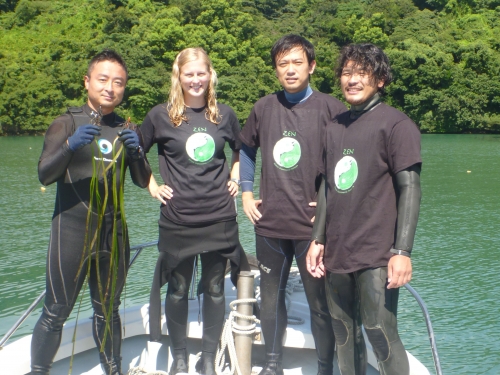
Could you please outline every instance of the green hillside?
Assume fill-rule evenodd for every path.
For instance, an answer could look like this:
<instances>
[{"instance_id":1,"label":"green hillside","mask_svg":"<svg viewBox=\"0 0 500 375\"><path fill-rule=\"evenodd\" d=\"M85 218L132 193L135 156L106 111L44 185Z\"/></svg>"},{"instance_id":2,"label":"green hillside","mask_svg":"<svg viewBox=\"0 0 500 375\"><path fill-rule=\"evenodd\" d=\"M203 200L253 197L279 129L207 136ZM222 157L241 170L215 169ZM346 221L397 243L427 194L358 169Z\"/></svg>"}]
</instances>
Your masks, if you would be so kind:
<instances>
[{"instance_id":1,"label":"green hillside","mask_svg":"<svg viewBox=\"0 0 500 375\"><path fill-rule=\"evenodd\" d=\"M384 47L393 64L395 80L388 90L386 101L407 113L420 127L423 132L455 133L468 132L500 132L500 0L273 0L169 0L161 1L139 0L108 1L102 0L58 1L0 0L0 134L43 133L52 120L70 105L80 105L84 100L83 78L89 58L106 47L113 48L125 57L130 74L125 100L120 107L120 113L140 123L149 109L165 100L169 87L169 74L173 60L178 51L188 46L201 46L207 50L219 76L218 99L234 108L242 124L257 99L279 88L270 63L269 51L275 40L287 32L299 33L312 41L316 46L318 67L312 79L313 87L339 97L339 90L333 77L333 67L340 47L351 42L372 42Z\"/></svg>"}]
</instances>

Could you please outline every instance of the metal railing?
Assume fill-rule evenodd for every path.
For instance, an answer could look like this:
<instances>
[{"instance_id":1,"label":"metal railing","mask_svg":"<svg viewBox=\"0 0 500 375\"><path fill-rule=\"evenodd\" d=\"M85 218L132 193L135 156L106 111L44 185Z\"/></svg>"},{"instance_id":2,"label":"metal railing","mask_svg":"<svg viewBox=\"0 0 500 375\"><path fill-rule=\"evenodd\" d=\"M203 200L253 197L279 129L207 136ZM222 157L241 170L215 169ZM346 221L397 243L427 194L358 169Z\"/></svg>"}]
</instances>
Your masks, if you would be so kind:
<instances>
[{"instance_id":1,"label":"metal railing","mask_svg":"<svg viewBox=\"0 0 500 375\"><path fill-rule=\"evenodd\" d=\"M0 350L2 350L5 344L9 339L16 331L19 327L28 317L31 313L43 299L45 297L46 291L44 290L34 301L8 331L2 338L0 341ZM153 241L131 247L131 251L136 250L129 262L129 268L131 267L142 251L145 248L157 245L158 241Z\"/></svg>"},{"instance_id":2,"label":"metal railing","mask_svg":"<svg viewBox=\"0 0 500 375\"><path fill-rule=\"evenodd\" d=\"M435 367L437 375L443 375L442 371L439 357L437 349L435 337L429 313L426 304L420 296L415 289L408 284L405 284L404 286L416 300L420 307L423 313L425 320L427 328Z\"/></svg>"}]
</instances>

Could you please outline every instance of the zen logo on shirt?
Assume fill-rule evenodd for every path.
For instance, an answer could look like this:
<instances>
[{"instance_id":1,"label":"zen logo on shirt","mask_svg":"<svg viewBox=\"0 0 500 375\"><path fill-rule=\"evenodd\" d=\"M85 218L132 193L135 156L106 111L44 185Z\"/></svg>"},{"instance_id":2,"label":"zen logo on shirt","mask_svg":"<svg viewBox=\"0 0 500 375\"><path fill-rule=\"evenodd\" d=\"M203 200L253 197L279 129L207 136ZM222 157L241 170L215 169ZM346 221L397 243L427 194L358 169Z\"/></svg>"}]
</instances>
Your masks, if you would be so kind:
<instances>
[{"instance_id":1,"label":"zen logo on shirt","mask_svg":"<svg viewBox=\"0 0 500 375\"><path fill-rule=\"evenodd\" d=\"M213 138L209 134L200 132L192 135L187 139L186 144L186 151L189 157L193 162L201 164L209 162L213 157L215 153L215 143Z\"/></svg>"},{"instance_id":2,"label":"zen logo on shirt","mask_svg":"<svg viewBox=\"0 0 500 375\"><path fill-rule=\"evenodd\" d=\"M358 176L358 165L356 160L351 156L345 156L336 164L334 172L334 180L337 191L341 193L347 193L352 189L355 182Z\"/></svg>"},{"instance_id":3,"label":"zen logo on shirt","mask_svg":"<svg viewBox=\"0 0 500 375\"><path fill-rule=\"evenodd\" d=\"M289 137L284 137L277 142L274 147L273 152L273 156L275 163L276 167L282 170L289 170L294 169L297 165L301 157L301 148L300 144L297 139Z\"/></svg>"}]
</instances>

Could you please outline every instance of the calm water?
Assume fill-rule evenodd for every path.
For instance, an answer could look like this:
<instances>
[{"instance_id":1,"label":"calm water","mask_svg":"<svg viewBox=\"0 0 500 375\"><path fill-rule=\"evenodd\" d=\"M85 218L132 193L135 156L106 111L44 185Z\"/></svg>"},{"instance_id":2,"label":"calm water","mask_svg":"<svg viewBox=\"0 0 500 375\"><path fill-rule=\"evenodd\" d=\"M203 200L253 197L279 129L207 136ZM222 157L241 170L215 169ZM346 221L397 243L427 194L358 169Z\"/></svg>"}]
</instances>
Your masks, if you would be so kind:
<instances>
[{"instance_id":1,"label":"calm water","mask_svg":"<svg viewBox=\"0 0 500 375\"><path fill-rule=\"evenodd\" d=\"M452 135L425 135L422 146L424 165L422 176L423 200L413 259L415 272L412 286L417 289L426 302L432 318L444 374L479 374L500 375L500 301L500 237L499 233L500 213L500 136ZM45 259L56 186L49 186L44 193L37 178L37 163L43 141L42 137L11 137L0 139L0 242L2 246L0 253L0 336L4 334L31 302L44 288ZM158 204L150 198L147 191L138 189L127 180L126 203L132 245L157 239ZM431 369L433 365L425 324L417 304L406 291L402 291L399 312L400 329L406 348ZM145 250L132 269L128 281L125 304L134 304L148 301L149 283L142 281L151 279L157 254L156 247ZM253 230L240 210L240 231L242 244L249 253L254 251ZM40 311L39 307L17 332L15 337L30 333ZM88 299L79 315L85 319L91 315ZM155 171L157 161L152 157Z\"/></svg>"}]
</instances>

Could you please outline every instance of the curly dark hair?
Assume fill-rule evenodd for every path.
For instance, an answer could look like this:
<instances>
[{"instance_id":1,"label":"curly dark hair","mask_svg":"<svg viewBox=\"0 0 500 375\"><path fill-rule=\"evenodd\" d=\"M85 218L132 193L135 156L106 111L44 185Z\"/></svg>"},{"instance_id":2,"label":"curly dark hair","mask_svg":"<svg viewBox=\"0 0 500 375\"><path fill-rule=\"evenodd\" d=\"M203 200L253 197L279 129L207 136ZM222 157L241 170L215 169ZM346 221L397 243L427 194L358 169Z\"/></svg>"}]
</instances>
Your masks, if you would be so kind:
<instances>
[{"instance_id":1,"label":"curly dark hair","mask_svg":"<svg viewBox=\"0 0 500 375\"><path fill-rule=\"evenodd\" d=\"M296 48L302 48L306 55L309 64L315 60L315 55L314 46L308 40L301 36L294 34L289 34L282 37L277 41L276 41L271 50L271 55L273 68L276 68L276 60L284 54Z\"/></svg>"},{"instance_id":2,"label":"curly dark hair","mask_svg":"<svg viewBox=\"0 0 500 375\"><path fill-rule=\"evenodd\" d=\"M335 76L340 81L343 69L349 61L353 61L357 67L372 75L373 80L377 83L383 80L385 84L379 90L379 94L385 94L385 87L391 83L393 79L389 59L382 49L371 43L363 43L361 44L350 44L343 47L340 53L335 70Z\"/></svg>"},{"instance_id":3,"label":"curly dark hair","mask_svg":"<svg viewBox=\"0 0 500 375\"><path fill-rule=\"evenodd\" d=\"M92 58L88 65L87 76L90 77L92 71L95 65L100 62L105 61L117 62L118 64L122 66L125 71L128 80L128 70L124 60L123 59L120 54L119 54L113 50L109 49L105 49L99 53Z\"/></svg>"}]
</instances>

